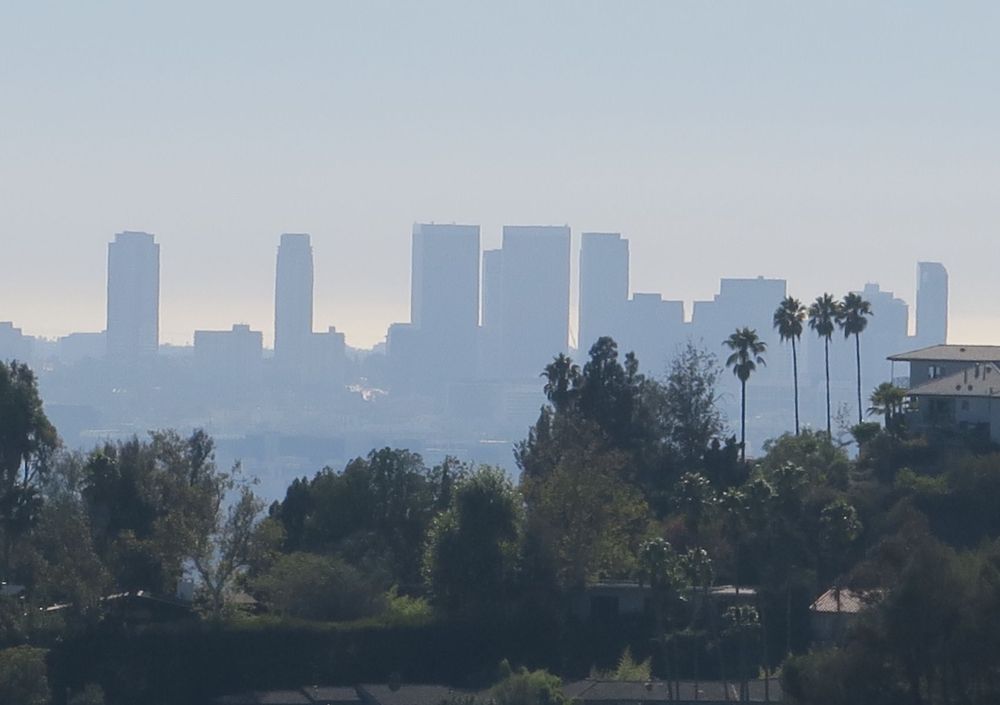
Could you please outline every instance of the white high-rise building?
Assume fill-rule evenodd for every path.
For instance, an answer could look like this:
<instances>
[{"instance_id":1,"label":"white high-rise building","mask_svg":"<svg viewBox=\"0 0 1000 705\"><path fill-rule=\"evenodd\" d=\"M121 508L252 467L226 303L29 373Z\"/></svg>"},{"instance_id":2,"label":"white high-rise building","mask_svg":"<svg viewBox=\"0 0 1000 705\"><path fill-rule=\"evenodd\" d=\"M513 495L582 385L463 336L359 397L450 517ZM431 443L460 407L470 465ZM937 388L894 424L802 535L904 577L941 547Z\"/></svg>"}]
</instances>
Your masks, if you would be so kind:
<instances>
[{"instance_id":1,"label":"white high-rise building","mask_svg":"<svg viewBox=\"0 0 1000 705\"><path fill-rule=\"evenodd\" d=\"M126 231L115 235L115 239L108 247L107 316L107 349L109 356L121 360L132 360L157 353L159 338L159 245L154 242L154 236L148 233Z\"/></svg>"}]
</instances>

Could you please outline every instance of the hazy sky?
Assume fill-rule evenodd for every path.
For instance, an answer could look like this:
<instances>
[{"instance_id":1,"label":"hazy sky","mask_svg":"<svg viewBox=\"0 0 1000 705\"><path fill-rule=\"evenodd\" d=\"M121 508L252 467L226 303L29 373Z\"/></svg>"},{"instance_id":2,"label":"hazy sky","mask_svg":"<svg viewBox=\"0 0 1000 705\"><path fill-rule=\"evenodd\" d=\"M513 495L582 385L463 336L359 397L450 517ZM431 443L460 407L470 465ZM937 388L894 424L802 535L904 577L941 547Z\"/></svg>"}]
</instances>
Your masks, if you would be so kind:
<instances>
[{"instance_id":1,"label":"hazy sky","mask_svg":"<svg viewBox=\"0 0 1000 705\"><path fill-rule=\"evenodd\" d=\"M802 299L878 281L912 303L916 260L941 260L952 274L952 340L1000 343L1000 90L1000 3L992 2L557 2L163 2L46 3L0 2L0 320L12 319L29 333L49 335L104 327L106 244L120 229L147 229L161 242L161 337L168 342L188 341L194 328L221 328L242 320L272 336L274 256L281 231L310 232L315 246L317 329L335 323L355 346L375 344L391 321L408 319L410 232L413 221L480 223L485 247L499 245L501 224L571 224L573 231L618 230L632 241L632 288L688 300L712 296L720 276L782 276Z\"/></svg>"}]
</instances>

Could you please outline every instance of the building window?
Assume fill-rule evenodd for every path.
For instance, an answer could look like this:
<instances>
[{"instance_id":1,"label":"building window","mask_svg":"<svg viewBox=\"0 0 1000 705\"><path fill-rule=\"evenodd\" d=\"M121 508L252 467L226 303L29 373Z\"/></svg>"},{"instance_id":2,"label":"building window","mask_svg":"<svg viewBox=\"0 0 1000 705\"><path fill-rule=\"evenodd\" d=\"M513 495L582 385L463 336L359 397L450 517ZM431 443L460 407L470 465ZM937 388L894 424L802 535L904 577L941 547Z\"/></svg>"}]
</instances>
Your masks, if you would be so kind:
<instances>
[{"instance_id":1,"label":"building window","mask_svg":"<svg viewBox=\"0 0 1000 705\"><path fill-rule=\"evenodd\" d=\"M937 379L944 376L944 367L941 365L930 365L928 371L928 375L930 379Z\"/></svg>"}]
</instances>

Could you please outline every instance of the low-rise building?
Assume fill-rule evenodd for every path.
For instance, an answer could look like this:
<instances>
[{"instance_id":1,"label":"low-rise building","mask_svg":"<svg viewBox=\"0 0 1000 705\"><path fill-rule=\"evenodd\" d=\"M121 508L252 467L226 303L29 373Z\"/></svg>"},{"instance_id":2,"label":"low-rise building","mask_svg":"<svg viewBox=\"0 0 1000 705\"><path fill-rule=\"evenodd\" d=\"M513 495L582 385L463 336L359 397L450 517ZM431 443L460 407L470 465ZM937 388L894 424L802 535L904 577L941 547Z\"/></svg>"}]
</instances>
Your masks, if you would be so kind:
<instances>
[{"instance_id":1,"label":"low-rise building","mask_svg":"<svg viewBox=\"0 0 1000 705\"><path fill-rule=\"evenodd\" d=\"M906 420L909 428L918 431L934 428L948 428L976 433L995 443L1000 443L1000 346L978 345L936 345L930 347L890 356L889 361L909 363L909 388L906 393L908 400Z\"/></svg>"}]
</instances>

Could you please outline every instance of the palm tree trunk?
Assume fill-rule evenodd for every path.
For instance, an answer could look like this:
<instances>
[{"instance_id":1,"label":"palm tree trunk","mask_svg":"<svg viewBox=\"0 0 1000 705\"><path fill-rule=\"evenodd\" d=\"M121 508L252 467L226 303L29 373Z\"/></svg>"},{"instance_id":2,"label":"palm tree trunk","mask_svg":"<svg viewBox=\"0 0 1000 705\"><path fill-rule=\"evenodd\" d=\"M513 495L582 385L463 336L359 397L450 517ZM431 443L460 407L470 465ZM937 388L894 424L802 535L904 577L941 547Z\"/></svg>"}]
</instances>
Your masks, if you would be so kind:
<instances>
[{"instance_id":1,"label":"palm tree trunk","mask_svg":"<svg viewBox=\"0 0 1000 705\"><path fill-rule=\"evenodd\" d=\"M741 461L745 462L746 438L746 381L741 381Z\"/></svg>"},{"instance_id":2,"label":"palm tree trunk","mask_svg":"<svg viewBox=\"0 0 1000 705\"><path fill-rule=\"evenodd\" d=\"M793 368L794 405L795 417L795 433L797 437L800 433L799 412L798 374L797 371L797 354L795 337L791 337L792 346Z\"/></svg>"},{"instance_id":3,"label":"palm tree trunk","mask_svg":"<svg viewBox=\"0 0 1000 705\"><path fill-rule=\"evenodd\" d=\"M825 372L826 394L826 415L828 439L832 440L831 408L830 391L829 349L829 339L827 338L824 343L825 357Z\"/></svg>"},{"instance_id":4,"label":"palm tree trunk","mask_svg":"<svg viewBox=\"0 0 1000 705\"><path fill-rule=\"evenodd\" d=\"M860 345L860 338L858 333L855 333L856 349L857 388L858 414L859 424L863 423L862 410L862 391L861 368Z\"/></svg>"}]
</instances>

